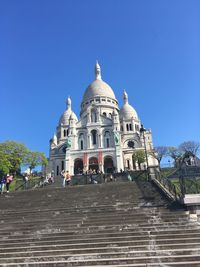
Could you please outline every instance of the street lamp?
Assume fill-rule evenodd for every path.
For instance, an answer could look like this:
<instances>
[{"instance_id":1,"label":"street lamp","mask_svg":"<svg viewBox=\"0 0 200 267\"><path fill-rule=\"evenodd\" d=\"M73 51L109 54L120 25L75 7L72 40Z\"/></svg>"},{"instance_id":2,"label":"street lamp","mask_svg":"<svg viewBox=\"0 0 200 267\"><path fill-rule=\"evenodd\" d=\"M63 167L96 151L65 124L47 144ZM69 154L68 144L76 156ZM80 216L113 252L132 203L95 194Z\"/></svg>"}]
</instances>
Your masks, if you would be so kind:
<instances>
[{"instance_id":1,"label":"street lamp","mask_svg":"<svg viewBox=\"0 0 200 267\"><path fill-rule=\"evenodd\" d=\"M143 126L143 124L141 124L140 133L142 134L144 142L145 155L146 159L147 169L147 180L149 180L149 171L148 158L146 146L145 134L143 134L147 131L146 130Z\"/></svg>"}]
</instances>

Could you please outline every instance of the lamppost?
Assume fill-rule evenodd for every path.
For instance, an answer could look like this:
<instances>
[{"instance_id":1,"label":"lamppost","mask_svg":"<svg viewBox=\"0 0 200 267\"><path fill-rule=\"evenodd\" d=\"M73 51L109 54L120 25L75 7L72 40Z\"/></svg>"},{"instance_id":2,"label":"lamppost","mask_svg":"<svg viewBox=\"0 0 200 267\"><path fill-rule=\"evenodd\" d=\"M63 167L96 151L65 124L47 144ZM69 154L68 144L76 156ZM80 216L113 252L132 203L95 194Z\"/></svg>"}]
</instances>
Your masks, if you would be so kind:
<instances>
[{"instance_id":1,"label":"lamppost","mask_svg":"<svg viewBox=\"0 0 200 267\"><path fill-rule=\"evenodd\" d=\"M148 158L146 145L145 134L143 134L147 131L146 130L143 126L143 124L141 124L140 133L142 134L144 142L144 147L146 160L147 168L147 180L149 180L149 171Z\"/></svg>"}]
</instances>

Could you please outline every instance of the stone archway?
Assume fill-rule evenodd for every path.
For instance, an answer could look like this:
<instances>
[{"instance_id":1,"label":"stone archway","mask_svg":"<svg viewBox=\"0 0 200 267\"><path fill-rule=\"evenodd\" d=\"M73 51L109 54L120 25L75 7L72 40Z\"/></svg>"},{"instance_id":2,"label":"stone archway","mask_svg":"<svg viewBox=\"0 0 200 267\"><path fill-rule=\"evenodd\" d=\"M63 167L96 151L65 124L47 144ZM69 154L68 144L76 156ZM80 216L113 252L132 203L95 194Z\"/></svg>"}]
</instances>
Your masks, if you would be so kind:
<instances>
[{"instance_id":1,"label":"stone archway","mask_svg":"<svg viewBox=\"0 0 200 267\"><path fill-rule=\"evenodd\" d=\"M104 172L107 173L113 173L114 171L114 165L113 160L111 156L106 156L104 159Z\"/></svg>"},{"instance_id":2,"label":"stone archway","mask_svg":"<svg viewBox=\"0 0 200 267\"><path fill-rule=\"evenodd\" d=\"M91 171L95 170L97 173L99 169L98 160L96 157L91 157L89 160L89 170L93 170Z\"/></svg>"},{"instance_id":3,"label":"stone archway","mask_svg":"<svg viewBox=\"0 0 200 267\"><path fill-rule=\"evenodd\" d=\"M74 160L74 174L82 174L83 172L83 160L79 158L78 158Z\"/></svg>"}]
</instances>

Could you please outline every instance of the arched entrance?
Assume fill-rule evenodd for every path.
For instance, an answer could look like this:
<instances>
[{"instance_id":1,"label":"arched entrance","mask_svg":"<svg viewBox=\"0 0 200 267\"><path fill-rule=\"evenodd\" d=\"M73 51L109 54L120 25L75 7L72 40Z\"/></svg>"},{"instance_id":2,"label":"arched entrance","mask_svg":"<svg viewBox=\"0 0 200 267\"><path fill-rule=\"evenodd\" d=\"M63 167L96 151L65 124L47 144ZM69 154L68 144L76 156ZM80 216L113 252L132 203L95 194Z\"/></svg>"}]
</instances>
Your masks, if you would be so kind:
<instances>
[{"instance_id":1,"label":"arched entrance","mask_svg":"<svg viewBox=\"0 0 200 267\"><path fill-rule=\"evenodd\" d=\"M113 173L114 171L114 166L112 157L108 156L104 158L104 172L107 173Z\"/></svg>"},{"instance_id":2,"label":"arched entrance","mask_svg":"<svg viewBox=\"0 0 200 267\"><path fill-rule=\"evenodd\" d=\"M98 163L98 159L95 157L91 157L89 160L89 170L95 171L94 170L97 172L99 169Z\"/></svg>"},{"instance_id":3,"label":"arched entrance","mask_svg":"<svg viewBox=\"0 0 200 267\"><path fill-rule=\"evenodd\" d=\"M82 174L83 172L83 160L79 158L77 159L75 159L74 164L74 174Z\"/></svg>"}]
</instances>

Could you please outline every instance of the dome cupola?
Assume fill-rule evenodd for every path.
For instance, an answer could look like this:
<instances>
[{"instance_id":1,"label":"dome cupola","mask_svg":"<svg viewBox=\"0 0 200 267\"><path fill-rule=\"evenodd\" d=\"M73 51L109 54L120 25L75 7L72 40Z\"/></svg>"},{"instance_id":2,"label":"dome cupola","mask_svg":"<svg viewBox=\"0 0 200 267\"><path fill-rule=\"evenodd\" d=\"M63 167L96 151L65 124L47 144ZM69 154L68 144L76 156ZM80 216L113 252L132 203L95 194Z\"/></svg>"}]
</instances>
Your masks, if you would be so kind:
<instances>
[{"instance_id":1,"label":"dome cupola","mask_svg":"<svg viewBox=\"0 0 200 267\"><path fill-rule=\"evenodd\" d=\"M138 116L136 111L135 110L128 102L128 95L126 91L124 89L123 97L124 101L124 105L123 106L120 110L120 119L129 120L133 118L134 119L138 120Z\"/></svg>"},{"instance_id":2,"label":"dome cupola","mask_svg":"<svg viewBox=\"0 0 200 267\"><path fill-rule=\"evenodd\" d=\"M71 116L72 116L74 120L78 121L78 119L76 115L71 109L71 99L69 96L66 101L66 109L65 111L60 118L59 123L60 124L65 125L69 125L69 120Z\"/></svg>"},{"instance_id":3,"label":"dome cupola","mask_svg":"<svg viewBox=\"0 0 200 267\"><path fill-rule=\"evenodd\" d=\"M116 99L115 95L112 88L105 82L102 80L101 73L101 68L98 62L96 62L95 67L95 79L87 88L84 94L81 106L82 107L82 111L86 109L91 103L108 105L109 103L117 108L118 108L118 103Z\"/></svg>"}]
</instances>

